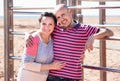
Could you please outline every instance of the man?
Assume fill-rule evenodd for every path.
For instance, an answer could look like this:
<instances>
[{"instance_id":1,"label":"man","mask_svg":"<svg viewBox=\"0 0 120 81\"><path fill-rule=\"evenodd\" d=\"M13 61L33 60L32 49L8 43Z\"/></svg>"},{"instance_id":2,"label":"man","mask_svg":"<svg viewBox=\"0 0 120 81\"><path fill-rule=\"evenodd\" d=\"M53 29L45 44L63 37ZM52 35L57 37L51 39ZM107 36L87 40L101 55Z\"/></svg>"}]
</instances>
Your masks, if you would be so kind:
<instances>
[{"instance_id":1,"label":"man","mask_svg":"<svg viewBox=\"0 0 120 81\"><path fill-rule=\"evenodd\" d=\"M89 50L87 51L91 51L93 48L93 40L97 38L101 38L110 36L114 35L112 34L114 33L109 30L104 28L105 29L99 29L95 27L84 25L80 24L73 20L72 13L73 12L69 9L67 7L65 4L60 4L55 8L53 13L54 13L57 19L58 23L58 25L55 29L53 33L54 42L53 47L54 45L54 61L64 61L66 64L66 66L60 70L54 70L50 71L49 76L47 81L77 81L82 80L82 69L81 65L82 63L85 50L85 48ZM86 42L87 40L87 44Z\"/></svg>"},{"instance_id":2,"label":"man","mask_svg":"<svg viewBox=\"0 0 120 81\"><path fill-rule=\"evenodd\" d=\"M83 25L78 22L73 20L72 13L73 12L69 9L67 7L65 4L60 4L55 8L53 13L54 13L56 17L58 22L58 26L54 29L53 36L54 41L53 45L54 53L54 60L52 61L62 61L66 63L66 64L62 69L58 70L50 70L50 72L47 81L78 81L82 80L82 69L81 65L83 61L85 51L87 48L89 52L90 51L93 49L93 43L94 39L106 37L112 36L113 34L113 32L108 29L104 28L99 28L87 25Z\"/></svg>"}]
</instances>

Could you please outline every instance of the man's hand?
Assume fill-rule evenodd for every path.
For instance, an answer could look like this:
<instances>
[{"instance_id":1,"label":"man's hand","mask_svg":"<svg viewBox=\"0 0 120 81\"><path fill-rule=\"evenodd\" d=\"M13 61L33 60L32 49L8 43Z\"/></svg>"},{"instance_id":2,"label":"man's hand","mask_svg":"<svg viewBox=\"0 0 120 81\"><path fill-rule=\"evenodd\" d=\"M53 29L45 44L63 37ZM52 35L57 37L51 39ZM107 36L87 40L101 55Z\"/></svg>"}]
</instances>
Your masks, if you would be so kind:
<instances>
[{"instance_id":1,"label":"man's hand","mask_svg":"<svg viewBox=\"0 0 120 81\"><path fill-rule=\"evenodd\" d=\"M25 37L26 47L32 46L33 44L32 38L33 40L33 38L31 34L27 33L26 32Z\"/></svg>"},{"instance_id":2,"label":"man's hand","mask_svg":"<svg viewBox=\"0 0 120 81\"><path fill-rule=\"evenodd\" d=\"M94 37L94 35L91 35L88 39L85 45L85 51L87 48L88 52L89 52L93 50Z\"/></svg>"}]
</instances>

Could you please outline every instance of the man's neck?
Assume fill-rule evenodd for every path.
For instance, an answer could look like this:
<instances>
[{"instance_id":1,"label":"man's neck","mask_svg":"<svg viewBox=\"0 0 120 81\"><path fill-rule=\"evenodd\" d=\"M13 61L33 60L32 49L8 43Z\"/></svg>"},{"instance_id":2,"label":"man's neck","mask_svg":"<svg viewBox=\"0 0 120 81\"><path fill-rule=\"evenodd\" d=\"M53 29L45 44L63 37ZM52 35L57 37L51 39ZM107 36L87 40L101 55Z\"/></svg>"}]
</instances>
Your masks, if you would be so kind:
<instances>
[{"instance_id":1,"label":"man's neck","mask_svg":"<svg viewBox=\"0 0 120 81\"><path fill-rule=\"evenodd\" d=\"M68 27L65 28L68 29L75 27L76 23L77 22L72 21Z\"/></svg>"}]
</instances>

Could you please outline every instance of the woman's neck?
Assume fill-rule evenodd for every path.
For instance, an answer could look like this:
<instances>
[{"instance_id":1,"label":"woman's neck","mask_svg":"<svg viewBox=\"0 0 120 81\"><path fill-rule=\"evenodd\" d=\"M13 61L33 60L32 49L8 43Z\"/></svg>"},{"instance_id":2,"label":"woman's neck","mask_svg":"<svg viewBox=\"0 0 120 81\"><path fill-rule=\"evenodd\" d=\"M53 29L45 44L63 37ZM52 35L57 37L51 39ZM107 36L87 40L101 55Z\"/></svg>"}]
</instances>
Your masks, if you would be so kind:
<instances>
[{"instance_id":1,"label":"woman's neck","mask_svg":"<svg viewBox=\"0 0 120 81\"><path fill-rule=\"evenodd\" d=\"M43 42L47 44L49 43L50 35L47 35L41 32L40 31L40 35Z\"/></svg>"}]
</instances>

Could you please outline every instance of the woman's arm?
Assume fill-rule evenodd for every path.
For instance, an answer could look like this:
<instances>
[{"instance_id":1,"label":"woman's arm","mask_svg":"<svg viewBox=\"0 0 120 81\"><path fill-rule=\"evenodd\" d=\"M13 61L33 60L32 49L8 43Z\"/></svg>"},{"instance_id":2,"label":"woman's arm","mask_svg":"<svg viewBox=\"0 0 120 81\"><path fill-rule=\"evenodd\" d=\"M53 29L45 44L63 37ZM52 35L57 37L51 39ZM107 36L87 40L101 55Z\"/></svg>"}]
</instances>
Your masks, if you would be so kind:
<instances>
[{"instance_id":1,"label":"woman's arm","mask_svg":"<svg viewBox=\"0 0 120 81\"><path fill-rule=\"evenodd\" d=\"M54 62L50 64L42 64L34 62L28 62L24 63L24 67L25 69L38 72L48 70L58 70L64 67L65 65L65 63L64 62L56 61L58 62Z\"/></svg>"}]
</instances>

